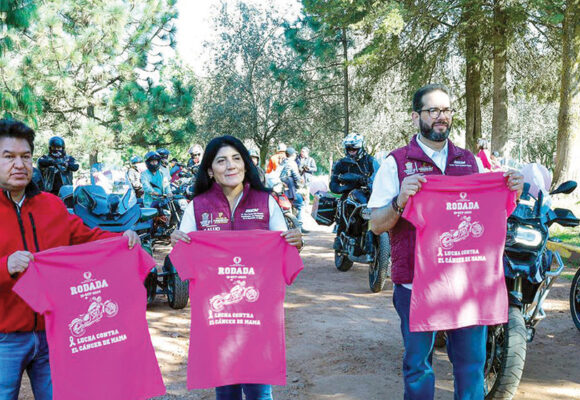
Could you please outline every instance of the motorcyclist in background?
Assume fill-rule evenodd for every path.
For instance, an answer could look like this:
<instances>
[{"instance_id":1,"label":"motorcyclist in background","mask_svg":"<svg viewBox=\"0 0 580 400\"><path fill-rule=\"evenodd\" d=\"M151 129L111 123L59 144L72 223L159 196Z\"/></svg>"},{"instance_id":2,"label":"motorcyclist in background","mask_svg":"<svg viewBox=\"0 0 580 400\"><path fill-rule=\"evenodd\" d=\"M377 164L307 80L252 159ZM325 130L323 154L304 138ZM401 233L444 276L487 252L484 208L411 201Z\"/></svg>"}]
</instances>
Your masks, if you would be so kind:
<instances>
[{"instance_id":1,"label":"motorcyclist in background","mask_svg":"<svg viewBox=\"0 0 580 400\"><path fill-rule=\"evenodd\" d=\"M51 193L58 195L60 188L64 185L72 185L73 179L73 172L79 170L79 165L73 157L65 153L65 143L64 139L58 136L53 136L49 141L49 154L41 156L38 161L38 167L42 175L44 184L44 190Z\"/></svg>"},{"instance_id":2,"label":"motorcyclist in background","mask_svg":"<svg viewBox=\"0 0 580 400\"><path fill-rule=\"evenodd\" d=\"M266 179L265 172L260 165L260 155L257 149L249 149L249 153L252 160L258 171L261 182L265 185L266 185Z\"/></svg>"},{"instance_id":3,"label":"motorcyclist in background","mask_svg":"<svg viewBox=\"0 0 580 400\"><path fill-rule=\"evenodd\" d=\"M143 188L141 181L141 173L136 165L143 162L143 159L139 156L133 156L130 160L130 164L129 168L127 172L127 176L131 185L133 188L137 198L142 198L144 193Z\"/></svg>"},{"instance_id":4,"label":"motorcyclist in background","mask_svg":"<svg viewBox=\"0 0 580 400\"><path fill-rule=\"evenodd\" d=\"M171 176L169 166L169 161L170 151L164 148L160 148L155 151L159 154L160 158L161 156L160 163L161 164L159 169L163 175L168 181L169 182L171 182Z\"/></svg>"},{"instance_id":5,"label":"motorcyclist in background","mask_svg":"<svg viewBox=\"0 0 580 400\"><path fill-rule=\"evenodd\" d=\"M147 169L141 175L141 181L144 193L144 207L155 207L159 198L164 195L171 197L172 195L169 184L169 180L165 178L160 170L161 161L161 157L156 151L150 151L145 156L145 162Z\"/></svg>"},{"instance_id":6,"label":"motorcyclist in background","mask_svg":"<svg viewBox=\"0 0 580 400\"><path fill-rule=\"evenodd\" d=\"M356 133L351 133L343 139L344 152L346 156L335 163L332 170L329 188L333 193L342 194L339 203L338 210L341 210L340 202L344 201L350 192L355 189L365 186L371 188L374 175L380 166L377 160L366 152L364 148L364 137ZM345 228L344 223L338 211L336 216L337 230L337 238ZM364 203L368 202L368 198L364 199L359 200Z\"/></svg>"},{"instance_id":7,"label":"motorcyclist in background","mask_svg":"<svg viewBox=\"0 0 580 400\"><path fill-rule=\"evenodd\" d=\"M188 151L189 156L190 154L190 159L188 160L187 167L194 174L197 172L203 156L203 150L202 146L198 144L194 144Z\"/></svg>"}]
</instances>

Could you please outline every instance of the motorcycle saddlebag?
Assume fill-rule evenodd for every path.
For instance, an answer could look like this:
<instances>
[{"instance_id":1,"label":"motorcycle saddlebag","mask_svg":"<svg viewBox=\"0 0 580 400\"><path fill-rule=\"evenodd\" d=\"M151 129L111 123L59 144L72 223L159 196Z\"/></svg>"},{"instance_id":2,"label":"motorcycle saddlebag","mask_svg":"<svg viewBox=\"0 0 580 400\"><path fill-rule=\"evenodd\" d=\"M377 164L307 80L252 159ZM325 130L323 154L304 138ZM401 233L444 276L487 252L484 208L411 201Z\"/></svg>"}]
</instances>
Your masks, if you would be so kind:
<instances>
[{"instance_id":1,"label":"motorcycle saddlebag","mask_svg":"<svg viewBox=\"0 0 580 400\"><path fill-rule=\"evenodd\" d=\"M318 224L328 226L334 223L337 206L338 199L335 197L329 194L321 192L317 192L314 196L314 198L311 215Z\"/></svg>"}]
</instances>

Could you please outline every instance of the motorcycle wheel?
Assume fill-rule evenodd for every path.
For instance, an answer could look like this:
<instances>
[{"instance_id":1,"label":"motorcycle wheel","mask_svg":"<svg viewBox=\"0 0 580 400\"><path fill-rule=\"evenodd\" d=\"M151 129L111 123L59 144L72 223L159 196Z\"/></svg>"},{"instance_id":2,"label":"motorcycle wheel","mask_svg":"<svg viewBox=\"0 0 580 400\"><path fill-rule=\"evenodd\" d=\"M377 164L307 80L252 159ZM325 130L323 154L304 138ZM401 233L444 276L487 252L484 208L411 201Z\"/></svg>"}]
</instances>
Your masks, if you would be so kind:
<instances>
[{"instance_id":1,"label":"motorcycle wheel","mask_svg":"<svg viewBox=\"0 0 580 400\"><path fill-rule=\"evenodd\" d=\"M167 283L167 297L169 306L174 309L180 309L184 308L187 304L189 299L188 286L188 281L182 281L176 271L175 273L169 273L166 275ZM166 257L165 260L164 271L172 271L173 269L169 257Z\"/></svg>"},{"instance_id":2,"label":"motorcycle wheel","mask_svg":"<svg viewBox=\"0 0 580 400\"><path fill-rule=\"evenodd\" d=\"M147 299L147 306L151 305L154 301L156 296L157 290L157 284L158 280L156 272L149 272L149 273L146 278L144 284L146 289Z\"/></svg>"},{"instance_id":3,"label":"motorcycle wheel","mask_svg":"<svg viewBox=\"0 0 580 400\"><path fill-rule=\"evenodd\" d=\"M353 262L349 259L347 255L337 250L335 250L335 254L334 258L336 267L339 271L343 272L347 271L353 266Z\"/></svg>"},{"instance_id":4,"label":"motorcycle wheel","mask_svg":"<svg viewBox=\"0 0 580 400\"><path fill-rule=\"evenodd\" d=\"M514 306L509 306L508 323L506 324L493 326L488 327L486 347L486 362L484 372L484 387L486 400L510 400L514 397L520 382L525 362L526 353L527 333L524 319L520 309Z\"/></svg>"},{"instance_id":5,"label":"motorcycle wheel","mask_svg":"<svg viewBox=\"0 0 580 400\"><path fill-rule=\"evenodd\" d=\"M574 277L572 283L570 293L570 308L573 321L578 330L580 330L580 267Z\"/></svg>"},{"instance_id":6,"label":"motorcycle wheel","mask_svg":"<svg viewBox=\"0 0 580 400\"><path fill-rule=\"evenodd\" d=\"M369 285L372 292L375 293L382 291L387 278L389 275L389 271L391 263L391 251L390 242L388 234L384 233L378 237L378 245L375 252L375 257L373 261L369 266Z\"/></svg>"}]
</instances>

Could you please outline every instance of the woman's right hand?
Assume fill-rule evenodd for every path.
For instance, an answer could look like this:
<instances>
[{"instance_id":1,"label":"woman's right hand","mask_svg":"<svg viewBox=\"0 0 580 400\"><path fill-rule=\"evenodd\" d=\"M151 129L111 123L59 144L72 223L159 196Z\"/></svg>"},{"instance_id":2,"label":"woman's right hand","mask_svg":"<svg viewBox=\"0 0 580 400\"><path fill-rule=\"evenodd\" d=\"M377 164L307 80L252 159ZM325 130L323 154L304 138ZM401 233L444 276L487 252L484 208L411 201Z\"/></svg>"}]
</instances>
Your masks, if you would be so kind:
<instances>
[{"instance_id":1,"label":"woman's right hand","mask_svg":"<svg viewBox=\"0 0 580 400\"><path fill-rule=\"evenodd\" d=\"M177 229L173 231L174 232L170 235L171 241L171 245L173 246L180 240L188 244L191 242L191 238L184 232Z\"/></svg>"}]
</instances>

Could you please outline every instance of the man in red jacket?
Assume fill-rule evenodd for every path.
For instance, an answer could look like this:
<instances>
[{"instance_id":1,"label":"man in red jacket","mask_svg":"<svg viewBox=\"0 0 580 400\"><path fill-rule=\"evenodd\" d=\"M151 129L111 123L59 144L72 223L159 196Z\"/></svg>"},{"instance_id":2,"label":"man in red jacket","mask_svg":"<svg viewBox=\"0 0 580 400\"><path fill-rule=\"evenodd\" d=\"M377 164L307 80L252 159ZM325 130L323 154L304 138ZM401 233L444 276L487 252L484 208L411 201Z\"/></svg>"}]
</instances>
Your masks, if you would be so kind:
<instances>
[{"instance_id":1,"label":"man in red jacket","mask_svg":"<svg viewBox=\"0 0 580 400\"><path fill-rule=\"evenodd\" d=\"M1 119L0 125L0 215L0 303L0 400L17 400L24 369L28 373L35 399L52 399L52 387L48 357L48 346L46 340L44 318L35 312L11 290L13 286L34 258L33 253L60 246L74 245L117 235L97 228L89 229L79 217L69 214L65 206L59 198L47 192L40 192L31 180L33 167L32 159L35 132L20 121ZM128 230L124 234L128 239L130 249L140 241L136 232Z\"/></svg>"}]
</instances>

